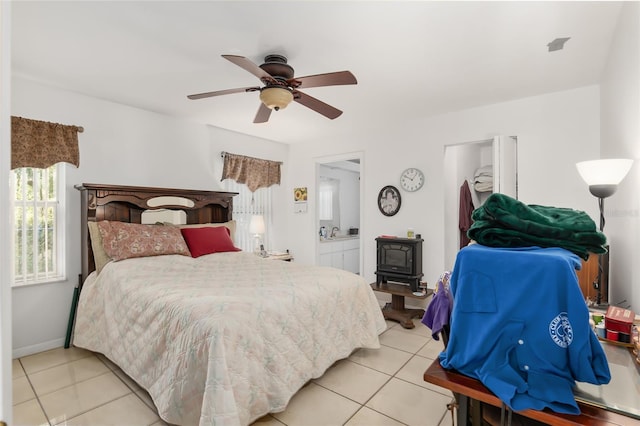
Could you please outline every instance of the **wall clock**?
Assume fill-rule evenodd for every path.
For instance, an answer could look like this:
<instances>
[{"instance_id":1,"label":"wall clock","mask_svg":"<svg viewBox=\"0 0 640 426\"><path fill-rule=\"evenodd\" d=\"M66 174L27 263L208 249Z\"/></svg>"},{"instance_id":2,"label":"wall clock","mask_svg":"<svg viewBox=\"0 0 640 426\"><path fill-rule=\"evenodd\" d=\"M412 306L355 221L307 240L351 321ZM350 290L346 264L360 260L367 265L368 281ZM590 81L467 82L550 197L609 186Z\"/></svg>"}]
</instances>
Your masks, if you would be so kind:
<instances>
[{"instance_id":1,"label":"wall clock","mask_svg":"<svg viewBox=\"0 0 640 426\"><path fill-rule=\"evenodd\" d=\"M396 187L392 186L384 186L380 191L378 197L378 206L381 213L386 216L392 216L396 214L399 210L401 205L401 198L400 191Z\"/></svg>"},{"instance_id":2,"label":"wall clock","mask_svg":"<svg viewBox=\"0 0 640 426\"><path fill-rule=\"evenodd\" d=\"M414 192L420 189L424 184L425 180L424 173L420 170L416 168L408 168L401 173L400 182L403 189L409 192Z\"/></svg>"}]
</instances>

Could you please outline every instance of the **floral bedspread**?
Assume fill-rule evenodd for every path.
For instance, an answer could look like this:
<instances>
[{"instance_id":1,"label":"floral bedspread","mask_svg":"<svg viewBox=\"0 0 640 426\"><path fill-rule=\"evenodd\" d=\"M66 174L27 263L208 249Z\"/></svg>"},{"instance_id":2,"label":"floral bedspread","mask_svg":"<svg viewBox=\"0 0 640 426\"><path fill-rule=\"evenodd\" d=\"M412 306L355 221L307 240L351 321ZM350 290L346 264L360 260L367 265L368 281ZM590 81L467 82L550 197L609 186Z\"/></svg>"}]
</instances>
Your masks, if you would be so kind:
<instances>
[{"instance_id":1,"label":"floral bedspread","mask_svg":"<svg viewBox=\"0 0 640 426\"><path fill-rule=\"evenodd\" d=\"M310 379L319 377L337 360L348 357L355 348L379 348L378 336L386 327L374 292L362 277L341 270L259 258L253 254L236 252L208 255L196 259L177 255L131 259L109 263L98 276L91 275L81 290L73 344L105 355L150 393L163 420L178 425L247 425L265 414L284 410L291 397Z\"/></svg>"}]
</instances>

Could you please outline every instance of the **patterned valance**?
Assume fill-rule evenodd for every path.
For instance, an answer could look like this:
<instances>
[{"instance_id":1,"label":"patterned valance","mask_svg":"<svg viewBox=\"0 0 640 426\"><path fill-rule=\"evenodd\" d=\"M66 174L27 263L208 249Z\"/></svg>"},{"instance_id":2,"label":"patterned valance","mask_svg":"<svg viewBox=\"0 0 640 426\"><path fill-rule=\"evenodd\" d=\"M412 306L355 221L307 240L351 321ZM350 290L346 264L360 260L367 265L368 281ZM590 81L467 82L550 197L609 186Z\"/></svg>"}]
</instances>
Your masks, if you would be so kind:
<instances>
[{"instance_id":1,"label":"patterned valance","mask_svg":"<svg viewBox=\"0 0 640 426\"><path fill-rule=\"evenodd\" d=\"M67 162L79 167L78 132L82 132L82 127L47 122L12 116L11 137L11 169L24 167L47 168L59 162Z\"/></svg>"},{"instance_id":2,"label":"patterned valance","mask_svg":"<svg viewBox=\"0 0 640 426\"><path fill-rule=\"evenodd\" d=\"M281 162L274 161L250 157L227 153L223 153L224 160L224 164L221 181L228 178L237 181L235 182L246 184L249 190L253 192L262 187L268 187L274 184L280 184L281 176Z\"/></svg>"}]
</instances>

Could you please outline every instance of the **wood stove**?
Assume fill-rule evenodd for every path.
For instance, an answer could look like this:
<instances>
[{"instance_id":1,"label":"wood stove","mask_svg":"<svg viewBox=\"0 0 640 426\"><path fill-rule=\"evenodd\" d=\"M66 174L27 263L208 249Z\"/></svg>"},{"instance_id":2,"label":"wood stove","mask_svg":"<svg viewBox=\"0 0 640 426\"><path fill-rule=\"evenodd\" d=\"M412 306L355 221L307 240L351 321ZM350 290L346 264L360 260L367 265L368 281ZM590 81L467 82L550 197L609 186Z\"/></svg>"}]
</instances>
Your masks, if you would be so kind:
<instances>
[{"instance_id":1,"label":"wood stove","mask_svg":"<svg viewBox=\"0 0 640 426\"><path fill-rule=\"evenodd\" d=\"M377 255L376 284L385 283L389 281L404 283L409 284L413 292L418 291L421 280L424 275L422 271L422 247L423 239L419 238L412 239L404 238L390 238L376 237L377 247Z\"/></svg>"}]
</instances>

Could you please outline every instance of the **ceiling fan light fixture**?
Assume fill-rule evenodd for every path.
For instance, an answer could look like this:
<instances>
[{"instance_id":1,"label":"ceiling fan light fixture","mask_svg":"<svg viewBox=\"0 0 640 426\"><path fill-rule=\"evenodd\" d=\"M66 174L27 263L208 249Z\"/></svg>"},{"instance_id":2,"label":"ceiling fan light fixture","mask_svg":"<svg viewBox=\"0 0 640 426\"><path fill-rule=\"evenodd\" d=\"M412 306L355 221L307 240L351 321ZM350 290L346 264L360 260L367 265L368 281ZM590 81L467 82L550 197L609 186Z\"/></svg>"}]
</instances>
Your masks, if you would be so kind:
<instances>
[{"instance_id":1,"label":"ceiling fan light fixture","mask_svg":"<svg viewBox=\"0 0 640 426\"><path fill-rule=\"evenodd\" d=\"M252 74L259 79L264 87L245 87L221 90L190 95L186 98L193 100L244 92L252 92L259 91L261 103L253 123L264 123L268 121L272 111L285 108L293 101L332 120L340 116L342 111L311 96L307 95L298 89L303 89L327 86L336 86L358 84L355 77L350 71L343 71L304 76L294 77L294 70L287 62L287 58L281 55L273 55L265 56L265 63L258 65L246 57L235 55L222 55L223 58Z\"/></svg>"},{"instance_id":2,"label":"ceiling fan light fixture","mask_svg":"<svg viewBox=\"0 0 640 426\"><path fill-rule=\"evenodd\" d=\"M293 99L293 95L291 91L285 88L279 87L267 87L262 89L260 95L260 99L264 105L271 109L278 111L278 110L286 108Z\"/></svg>"}]
</instances>

